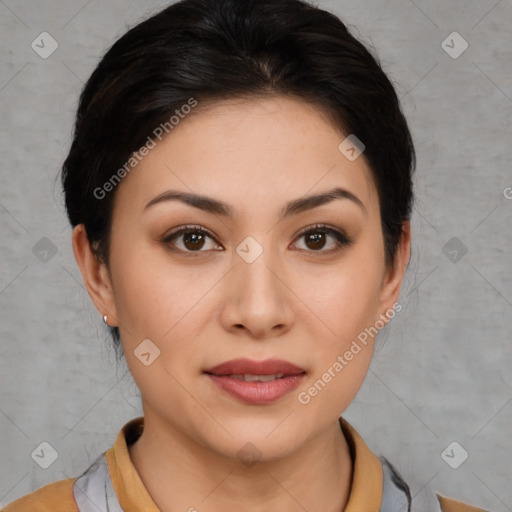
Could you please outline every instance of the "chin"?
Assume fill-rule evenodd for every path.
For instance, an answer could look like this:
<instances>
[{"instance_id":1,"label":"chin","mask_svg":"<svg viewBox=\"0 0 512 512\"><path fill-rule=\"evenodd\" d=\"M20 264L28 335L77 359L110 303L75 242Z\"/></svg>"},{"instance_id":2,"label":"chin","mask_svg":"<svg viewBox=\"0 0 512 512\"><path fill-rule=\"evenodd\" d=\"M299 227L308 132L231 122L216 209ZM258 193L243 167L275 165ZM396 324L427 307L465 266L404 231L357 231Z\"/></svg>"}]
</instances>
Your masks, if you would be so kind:
<instances>
[{"instance_id":1,"label":"chin","mask_svg":"<svg viewBox=\"0 0 512 512\"><path fill-rule=\"evenodd\" d=\"M284 425L278 426L283 417L281 415L279 420L271 419L262 422L256 418L252 420L244 418L239 421L229 422L224 421L222 425L231 435L227 434L223 428L213 431L205 432L205 442L212 450L225 457L251 465L251 461L270 461L285 458L298 449L307 438L307 432L302 428L297 431L293 428L285 427Z\"/></svg>"}]
</instances>

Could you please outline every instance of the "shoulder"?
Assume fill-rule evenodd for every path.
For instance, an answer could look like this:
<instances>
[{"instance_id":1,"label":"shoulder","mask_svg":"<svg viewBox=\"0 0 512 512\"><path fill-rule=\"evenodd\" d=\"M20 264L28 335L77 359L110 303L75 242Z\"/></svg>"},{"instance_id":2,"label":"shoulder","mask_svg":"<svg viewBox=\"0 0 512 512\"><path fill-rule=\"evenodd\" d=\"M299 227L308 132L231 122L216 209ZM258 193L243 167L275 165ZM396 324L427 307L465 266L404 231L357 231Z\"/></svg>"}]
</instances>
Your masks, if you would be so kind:
<instances>
[{"instance_id":1,"label":"shoulder","mask_svg":"<svg viewBox=\"0 0 512 512\"><path fill-rule=\"evenodd\" d=\"M454 499L443 496L436 492L436 496L439 502L442 512L487 512L485 509L479 508L462 502Z\"/></svg>"},{"instance_id":2,"label":"shoulder","mask_svg":"<svg viewBox=\"0 0 512 512\"><path fill-rule=\"evenodd\" d=\"M415 509L415 502L412 496L408 485L394 465L384 456L377 457L367 446L355 429L346 419L340 417L341 427L349 444L354 465L353 487L352 492L355 497L354 489L365 489L355 500L357 505L349 510L361 510L361 504L368 503L368 483L380 479L382 480L381 494L380 500L381 504L380 512L390 512L399 510L409 512ZM447 497L435 492L437 500L436 512L486 512L488 510Z\"/></svg>"},{"instance_id":3,"label":"shoulder","mask_svg":"<svg viewBox=\"0 0 512 512\"><path fill-rule=\"evenodd\" d=\"M412 500L410 490L397 470L385 457L379 457L383 470L383 496L381 512L395 510L401 505L400 510L411 510ZM438 501L438 505L437 512L487 512L486 510L442 495L436 492L436 497Z\"/></svg>"},{"instance_id":4,"label":"shoulder","mask_svg":"<svg viewBox=\"0 0 512 512\"><path fill-rule=\"evenodd\" d=\"M45 485L37 490L18 499L7 505L1 512L80 512L74 498L72 487L77 478L71 478L58 481Z\"/></svg>"}]
</instances>

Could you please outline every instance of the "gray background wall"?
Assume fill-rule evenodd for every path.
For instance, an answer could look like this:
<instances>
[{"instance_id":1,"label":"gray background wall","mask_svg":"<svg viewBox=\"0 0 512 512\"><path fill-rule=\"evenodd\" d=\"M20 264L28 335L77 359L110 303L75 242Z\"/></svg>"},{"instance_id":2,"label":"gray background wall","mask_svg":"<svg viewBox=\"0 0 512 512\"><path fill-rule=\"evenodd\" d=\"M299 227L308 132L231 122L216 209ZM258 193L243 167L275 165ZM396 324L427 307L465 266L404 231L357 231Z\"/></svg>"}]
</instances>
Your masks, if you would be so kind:
<instances>
[{"instance_id":1,"label":"gray background wall","mask_svg":"<svg viewBox=\"0 0 512 512\"><path fill-rule=\"evenodd\" d=\"M352 27L364 42L375 45L383 66L398 88L414 136L418 155L416 182L417 203L413 214L413 256L401 299L404 309L381 334L375 356L363 388L344 415L354 425L375 453L387 456L409 482L419 510L430 509L434 491L498 512L512 510L512 349L510 330L512 323L512 177L511 121L512 117L512 5L510 0L451 1L405 0L334 0L318 2L320 6L333 11ZM54 0L50 1L0 0L1 77L0 196L0 507L47 483L80 474L99 453L110 447L123 423L142 413L137 389L124 365L116 366L108 335L84 288L72 253L70 236L56 176L69 146L73 117L81 87L106 49L135 22L167 5L168 1L99 0ZM45 440L59 452L56 462L43 470L30 455ZM58 42L57 50L44 60L30 45L44 31ZM461 462L462 448L470 455L456 470L451 467ZM443 452L455 440L461 447ZM46 35L45 44L39 53L52 48Z\"/></svg>"}]
</instances>

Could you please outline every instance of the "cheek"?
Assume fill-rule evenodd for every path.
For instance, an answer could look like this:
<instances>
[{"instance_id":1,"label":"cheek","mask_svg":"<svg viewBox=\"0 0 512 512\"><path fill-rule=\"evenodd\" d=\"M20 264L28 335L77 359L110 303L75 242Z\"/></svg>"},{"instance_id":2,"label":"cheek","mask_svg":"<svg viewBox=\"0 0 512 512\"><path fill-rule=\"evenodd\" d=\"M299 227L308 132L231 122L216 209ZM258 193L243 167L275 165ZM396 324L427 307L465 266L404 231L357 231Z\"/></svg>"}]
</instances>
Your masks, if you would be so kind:
<instances>
[{"instance_id":1,"label":"cheek","mask_svg":"<svg viewBox=\"0 0 512 512\"><path fill-rule=\"evenodd\" d=\"M215 276L204 266L183 266L171 261L165 251L148 244L142 244L138 247L135 245L118 258L118 263L114 271L115 295L116 308L120 324L126 326L128 337L133 333L141 336L158 339L170 337L173 329L182 321L186 322L186 318L200 302L202 298L215 283Z\"/></svg>"},{"instance_id":2,"label":"cheek","mask_svg":"<svg viewBox=\"0 0 512 512\"><path fill-rule=\"evenodd\" d=\"M321 321L316 320L309 326L311 339L314 340L314 354L311 358L313 372L298 392L297 399L313 416L322 415L337 417L349 406L364 380L372 358L375 338L371 329L375 322L377 307L375 296L375 287L369 282L363 282L352 275L339 276L329 282L330 293L316 299L316 305Z\"/></svg>"},{"instance_id":3,"label":"cheek","mask_svg":"<svg viewBox=\"0 0 512 512\"><path fill-rule=\"evenodd\" d=\"M214 284L216 279L208 272L181 267L169 261L164 251L157 250L153 247L138 247L134 244L132 249L124 251L123 257L118 256L113 278L115 285L115 300L126 363L144 399L156 406L160 404L175 404L190 401L180 384L190 377L190 368L183 361L199 361L196 351L200 348L197 343L191 343L196 336L190 322L201 306L201 299ZM149 353L150 364L145 365L143 355Z\"/></svg>"},{"instance_id":4,"label":"cheek","mask_svg":"<svg viewBox=\"0 0 512 512\"><path fill-rule=\"evenodd\" d=\"M314 270L304 270L294 284L293 290L303 301L306 313L313 319L318 329L317 338L320 333L324 338L330 340L330 344L346 342L365 328L373 324L379 315L380 284L382 277L382 264L376 257L369 256L361 251L355 251L347 254L339 264L323 267Z\"/></svg>"},{"instance_id":5,"label":"cheek","mask_svg":"<svg viewBox=\"0 0 512 512\"><path fill-rule=\"evenodd\" d=\"M332 352L324 364L318 364L318 368L298 391L297 400L302 407L315 417L324 416L327 410L329 416L337 417L348 407L359 390L366 376L373 352L373 345L369 344L365 346L357 342L358 347L354 350L354 345L350 344ZM351 354L349 361L346 354Z\"/></svg>"},{"instance_id":6,"label":"cheek","mask_svg":"<svg viewBox=\"0 0 512 512\"><path fill-rule=\"evenodd\" d=\"M117 312L127 364L141 392L155 400L163 398L169 403L169 391L176 400L181 400L183 390L178 383L190 378L191 367L195 372L202 358L201 333L207 330L212 317L211 310L206 311L213 297L212 291L225 271L215 270L207 264L193 265L181 265L171 260L166 252L149 245L124 251L124 258L119 258L114 277ZM136 355L142 353L143 341L149 339L157 348L145 342L158 356L150 366L145 366Z\"/></svg>"},{"instance_id":7,"label":"cheek","mask_svg":"<svg viewBox=\"0 0 512 512\"><path fill-rule=\"evenodd\" d=\"M361 240L359 245L336 265L329 268L321 268L316 274L304 272L300 282L301 286L297 293L304 301L308 307L307 316L313 320L305 325L309 331L310 339L315 340L314 365L314 372L300 391L304 392L304 402L310 401L313 409L329 409L335 414L348 406L359 389L365 377L372 358L376 333L374 326L379 317L380 290L383 268L379 246L374 242L363 243Z\"/></svg>"}]
</instances>

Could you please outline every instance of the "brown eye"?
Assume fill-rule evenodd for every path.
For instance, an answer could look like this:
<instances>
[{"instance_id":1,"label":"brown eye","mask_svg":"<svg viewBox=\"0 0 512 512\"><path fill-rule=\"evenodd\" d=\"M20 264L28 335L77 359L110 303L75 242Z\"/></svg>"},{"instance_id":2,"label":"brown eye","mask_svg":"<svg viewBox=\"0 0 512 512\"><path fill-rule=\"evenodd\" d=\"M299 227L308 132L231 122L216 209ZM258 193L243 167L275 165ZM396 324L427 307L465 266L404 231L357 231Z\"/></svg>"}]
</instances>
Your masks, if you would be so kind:
<instances>
[{"instance_id":1,"label":"brown eye","mask_svg":"<svg viewBox=\"0 0 512 512\"><path fill-rule=\"evenodd\" d=\"M325 246L327 238L327 234L323 232L315 232L313 233L309 233L305 235L306 244L309 249L316 250L320 250Z\"/></svg>"},{"instance_id":2,"label":"brown eye","mask_svg":"<svg viewBox=\"0 0 512 512\"><path fill-rule=\"evenodd\" d=\"M201 233L193 232L184 232L183 235L183 245L189 250L196 250L200 249L204 246L205 240L205 235Z\"/></svg>"},{"instance_id":3,"label":"brown eye","mask_svg":"<svg viewBox=\"0 0 512 512\"><path fill-rule=\"evenodd\" d=\"M350 245L353 241L349 239L346 235L336 229L330 228L324 225L317 225L312 228L307 228L299 235L299 239L303 238L305 241L305 250L312 252L330 253L339 250L343 247ZM322 250L327 246L327 250ZM332 242L328 242L330 238Z\"/></svg>"},{"instance_id":4,"label":"brown eye","mask_svg":"<svg viewBox=\"0 0 512 512\"><path fill-rule=\"evenodd\" d=\"M164 244L174 246L178 251L189 252L205 252L208 250L219 250L213 237L207 231L200 227L194 226L190 227L184 227L170 234L163 239ZM209 239L213 242L208 242Z\"/></svg>"}]
</instances>

